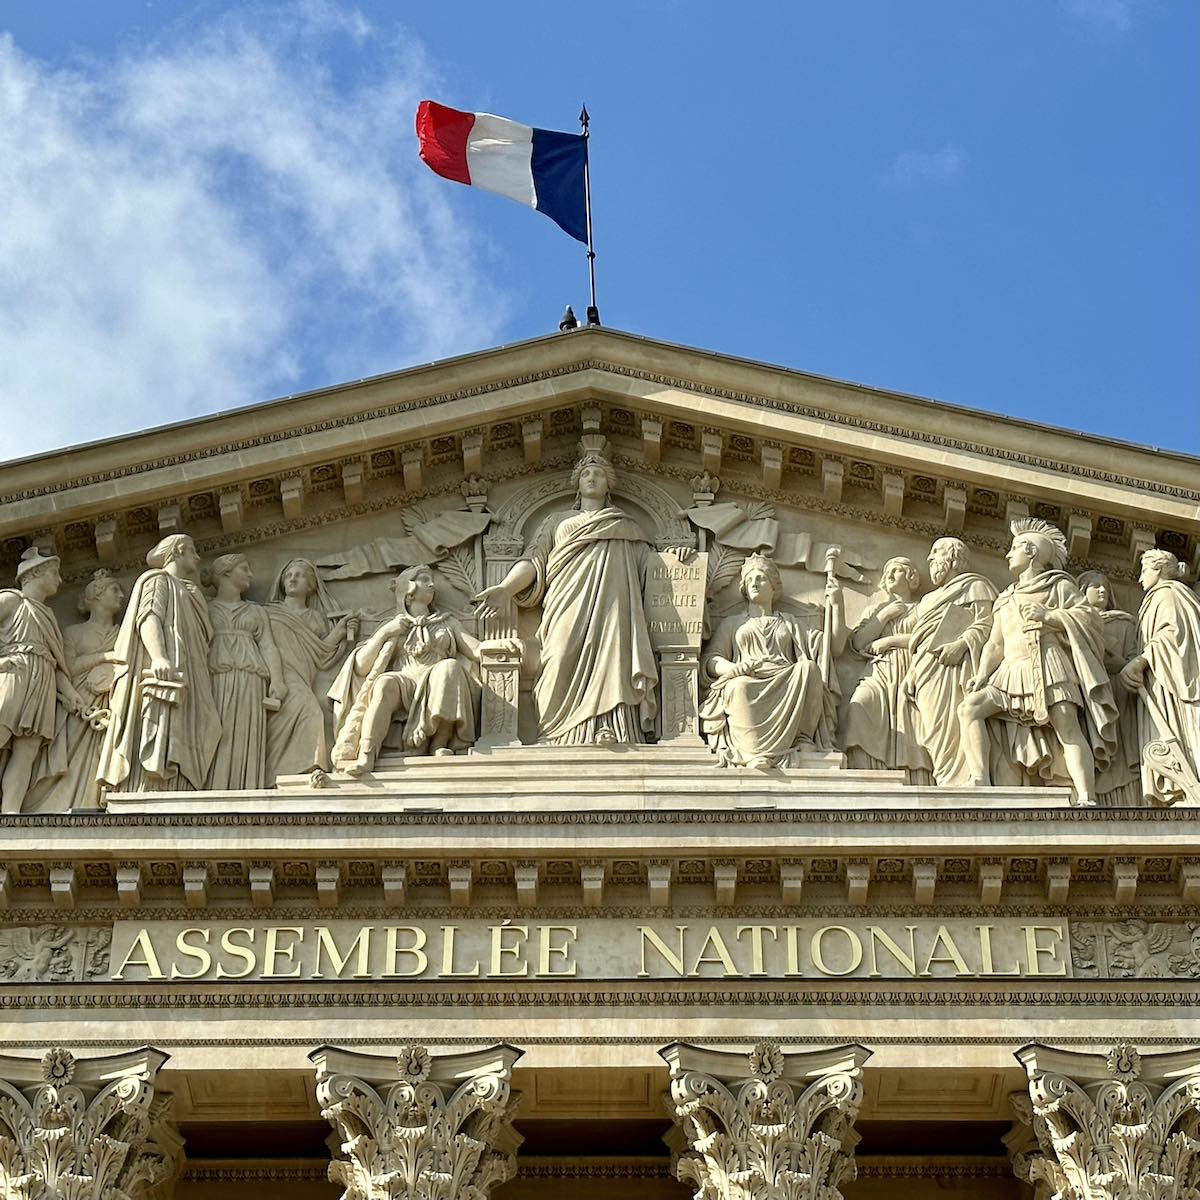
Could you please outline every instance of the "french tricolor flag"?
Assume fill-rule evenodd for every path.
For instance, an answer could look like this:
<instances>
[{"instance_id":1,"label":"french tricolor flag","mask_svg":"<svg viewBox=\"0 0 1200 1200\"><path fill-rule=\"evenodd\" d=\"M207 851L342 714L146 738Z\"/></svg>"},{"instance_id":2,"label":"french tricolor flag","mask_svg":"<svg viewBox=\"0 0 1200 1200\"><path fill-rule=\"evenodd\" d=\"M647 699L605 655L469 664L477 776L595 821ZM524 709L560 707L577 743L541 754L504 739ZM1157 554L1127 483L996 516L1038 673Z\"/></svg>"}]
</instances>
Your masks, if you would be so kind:
<instances>
[{"instance_id":1,"label":"french tricolor flag","mask_svg":"<svg viewBox=\"0 0 1200 1200\"><path fill-rule=\"evenodd\" d=\"M417 109L416 125L421 157L434 172L446 178L502 195L543 212L574 238L587 244L585 181L587 142L582 135L536 129L490 114L459 111L424 99Z\"/></svg>"}]
</instances>

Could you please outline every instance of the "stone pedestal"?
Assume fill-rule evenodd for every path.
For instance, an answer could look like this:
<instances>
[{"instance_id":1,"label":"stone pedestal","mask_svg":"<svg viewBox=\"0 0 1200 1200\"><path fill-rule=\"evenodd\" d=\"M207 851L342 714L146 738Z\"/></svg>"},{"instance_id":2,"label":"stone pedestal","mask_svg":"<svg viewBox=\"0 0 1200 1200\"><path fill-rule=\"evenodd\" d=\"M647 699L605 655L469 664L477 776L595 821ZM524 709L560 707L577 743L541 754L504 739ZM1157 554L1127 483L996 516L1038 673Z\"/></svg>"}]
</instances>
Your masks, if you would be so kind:
<instances>
[{"instance_id":1,"label":"stone pedestal","mask_svg":"<svg viewBox=\"0 0 1200 1200\"><path fill-rule=\"evenodd\" d=\"M411 1200L485 1200L492 1188L515 1174L515 1152L521 1140L510 1125L518 1097L510 1088L511 1068L524 1052L502 1043L479 1051L437 1056L417 1044L403 1047L395 1058L357 1053L325 1046L309 1055L317 1071L317 1097L324 1116L332 1124L342 1156L329 1165L329 1180L344 1187L344 1200L387 1198Z\"/></svg>"},{"instance_id":2,"label":"stone pedestal","mask_svg":"<svg viewBox=\"0 0 1200 1200\"><path fill-rule=\"evenodd\" d=\"M474 749L482 752L501 747L520 745L518 730L518 712L520 681L520 656L511 652L502 644L483 642L480 647L480 664L482 683L481 732Z\"/></svg>"},{"instance_id":3,"label":"stone pedestal","mask_svg":"<svg viewBox=\"0 0 1200 1200\"><path fill-rule=\"evenodd\" d=\"M863 1098L862 1067L872 1052L856 1044L818 1051L785 1054L776 1043L761 1043L746 1055L674 1042L659 1052L670 1066L671 1084L668 1106L676 1122L674 1174L708 1200L842 1200L841 1185L855 1178L853 1151L859 1139L852 1127Z\"/></svg>"},{"instance_id":4,"label":"stone pedestal","mask_svg":"<svg viewBox=\"0 0 1200 1200\"><path fill-rule=\"evenodd\" d=\"M1018 1093L1012 1098L1019 1121L1007 1138L1017 1177L1034 1185L1038 1197L1067 1196L1085 1200L1185 1200L1200 1193L1200 1048L1142 1056L1131 1044L1119 1044L1105 1055L1074 1052L1031 1043L1015 1053L1028 1074L1028 1094Z\"/></svg>"},{"instance_id":5,"label":"stone pedestal","mask_svg":"<svg viewBox=\"0 0 1200 1200\"><path fill-rule=\"evenodd\" d=\"M679 746L706 747L705 743L699 732L698 694L699 659L697 650L692 648L665 648L658 651L661 693L660 698L661 742Z\"/></svg>"},{"instance_id":6,"label":"stone pedestal","mask_svg":"<svg viewBox=\"0 0 1200 1200\"><path fill-rule=\"evenodd\" d=\"M63 1048L52 1048L39 1060L0 1055L0 1192L5 1196L67 1196L90 1200L156 1200L167 1195L182 1164L182 1145L171 1120L171 1097L156 1094L153 1082L169 1055L149 1047L122 1054L79 1059Z\"/></svg>"}]
</instances>

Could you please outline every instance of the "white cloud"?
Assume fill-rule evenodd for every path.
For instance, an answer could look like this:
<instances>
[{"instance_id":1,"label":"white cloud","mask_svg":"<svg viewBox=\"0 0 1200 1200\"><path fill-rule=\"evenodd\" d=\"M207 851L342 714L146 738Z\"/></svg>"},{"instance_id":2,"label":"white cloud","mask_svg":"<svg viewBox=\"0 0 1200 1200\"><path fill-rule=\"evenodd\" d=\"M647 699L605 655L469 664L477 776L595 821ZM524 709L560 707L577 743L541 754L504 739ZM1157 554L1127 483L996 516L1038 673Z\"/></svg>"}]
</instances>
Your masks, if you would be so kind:
<instances>
[{"instance_id":1,"label":"white cloud","mask_svg":"<svg viewBox=\"0 0 1200 1200\"><path fill-rule=\"evenodd\" d=\"M1059 0L1059 7L1067 16L1101 34L1118 34L1126 32L1132 25L1139 0Z\"/></svg>"},{"instance_id":2,"label":"white cloud","mask_svg":"<svg viewBox=\"0 0 1200 1200\"><path fill-rule=\"evenodd\" d=\"M315 2L278 9L246 9L119 59L64 70L28 58L9 37L0 37L0 411L0 457L8 457L262 399L302 386L357 377L489 343L498 331L500 306L484 280L478 249L450 212L447 188L419 162L411 132L416 103L431 87L418 44L385 43L361 16ZM338 77L348 58L352 84Z\"/></svg>"},{"instance_id":3,"label":"white cloud","mask_svg":"<svg viewBox=\"0 0 1200 1200\"><path fill-rule=\"evenodd\" d=\"M900 153L891 166L889 177L892 182L905 186L948 183L960 177L965 171L967 160L965 152L955 145L948 144L932 152L910 150Z\"/></svg>"}]
</instances>

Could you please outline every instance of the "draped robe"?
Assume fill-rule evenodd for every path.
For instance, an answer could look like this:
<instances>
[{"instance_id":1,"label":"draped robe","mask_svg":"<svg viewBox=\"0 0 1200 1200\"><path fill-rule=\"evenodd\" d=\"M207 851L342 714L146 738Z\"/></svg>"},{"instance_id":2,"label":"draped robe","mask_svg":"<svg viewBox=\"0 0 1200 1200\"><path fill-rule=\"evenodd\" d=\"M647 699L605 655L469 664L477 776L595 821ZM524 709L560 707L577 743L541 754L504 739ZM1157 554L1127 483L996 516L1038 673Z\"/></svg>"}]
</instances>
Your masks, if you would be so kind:
<instances>
[{"instance_id":1,"label":"draped robe","mask_svg":"<svg viewBox=\"0 0 1200 1200\"><path fill-rule=\"evenodd\" d=\"M1013 583L997 598L993 611L993 638L1003 637L1004 657L985 689L1001 708L1009 761L1020 764L1028 773L1051 779L1060 753L1058 739L1049 724L1036 725L1033 715L1033 671L1040 668L1044 684L1046 706L1068 701L1080 709L1080 724L1091 749L1097 768L1104 768L1116 751L1117 710L1104 662L1103 625L1098 611L1089 604L1073 579L1063 571L1047 570L1029 580ZM1040 664L1036 664L1019 609L1023 602L1037 603L1052 611L1062 626L1043 624L1039 639Z\"/></svg>"},{"instance_id":2,"label":"draped robe","mask_svg":"<svg viewBox=\"0 0 1200 1200\"><path fill-rule=\"evenodd\" d=\"M1195 773L1200 774L1200 597L1177 580L1162 580L1146 592L1138 615L1140 654L1149 663L1144 686L1167 720L1169 729L1160 731L1144 702L1138 705L1138 728L1141 747L1167 736L1177 738ZM1143 767L1144 786L1149 794L1152 789L1148 771Z\"/></svg>"},{"instance_id":3,"label":"draped robe","mask_svg":"<svg viewBox=\"0 0 1200 1200\"><path fill-rule=\"evenodd\" d=\"M114 650L118 660L112 696L111 719L103 741L97 779L115 790L135 791L202 790L221 736L221 718L214 701L208 667L208 653L213 631L205 599L196 583L175 577L165 570L152 569L142 574L134 585ZM157 616L163 628L167 659L185 682L174 704L143 694L143 673L151 670L151 656L141 636L141 625L151 616Z\"/></svg>"},{"instance_id":4,"label":"draped robe","mask_svg":"<svg viewBox=\"0 0 1200 1200\"><path fill-rule=\"evenodd\" d=\"M910 638L911 663L907 680L916 697L916 733L931 758L934 778L939 786L964 786L970 778L962 744L962 728L957 709L965 694L965 682L974 674L982 647L988 638L992 623L992 607L997 595L996 588L984 576L967 572L956 576L920 599ZM965 641L968 652L956 666L943 666L936 653L944 645L943 622L950 620L963 627L958 639Z\"/></svg>"},{"instance_id":5,"label":"draped robe","mask_svg":"<svg viewBox=\"0 0 1200 1200\"><path fill-rule=\"evenodd\" d=\"M330 630L328 618L311 606L298 613L283 603L272 603L265 608L283 667L283 678L288 690L279 710L267 716L266 781L269 786L280 775L307 774L317 767L328 771L330 764L325 712L315 693L318 673L333 666L341 649L340 645L331 645L324 641Z\"/></svg>"},{"instance_id":6,"label":"draped robe","mask_svg":"<svg viewBox=\"0 0 1200 1200\"><path fill-rule=\"evenodd\" d=\"M700 710L702 728L723 763L734 765L780 765L792 749L816 740L824 718L832 716L836 708L820 669L823 636L819 615L808 621L791 613L775 613L764 616L743 615L725 619L717 629L705 653L705 669L712 683ZM750 674L715 675L713 658L735 663L758 662Z\"/></svg>"},{"instance_id":7,"label":"draped robe","mask_svg":"<svg viewBox=\"0 0 1200 1200\"><path fill-rule=\"evenodd\" d=\"M0 628L0 658L7 669L0 671L0 748L6 746L13 737L36 737L48 742L55 734L57 696L56 673L68 674L61 631L51 609L44 603L10 588L0 593L17 599L12 611Z\"/></svg>"},{"instance_id":8,"label":"draped robe","mask_svg":"<svg viewBox=\"0 0 1200 1200\"><path fill-rule=\"evenodd\" d=\"M657 708L657 668L644 614L642 597L646 540L639 526L618 509L610 505L598 511L557 514L542 524L528 557L535 570L535 581L514 599L523 608L542 602L540 626L541 668L534 690L541 739L552 743L579 744L594 742L601 731L608 730L621 742L642 742L653 729Z\"/></svg>"}]
</instances>

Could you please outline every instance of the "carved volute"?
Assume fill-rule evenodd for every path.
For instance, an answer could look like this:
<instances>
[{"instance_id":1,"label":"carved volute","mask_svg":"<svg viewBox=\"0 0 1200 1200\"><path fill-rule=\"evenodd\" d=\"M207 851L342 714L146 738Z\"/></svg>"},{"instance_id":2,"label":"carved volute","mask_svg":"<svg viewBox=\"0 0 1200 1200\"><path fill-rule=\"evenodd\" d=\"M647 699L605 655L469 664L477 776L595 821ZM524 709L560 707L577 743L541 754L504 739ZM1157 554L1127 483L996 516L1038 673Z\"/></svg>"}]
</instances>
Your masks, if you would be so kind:
<instances>
[{"instance_id":1,"label":"carved volute","mask_svg":"<svg viewBox=\"0 0 1200 1200\"><path fill-rule=\"evenodd\" d=\"M856 1178L853 1151L859 1139L853 1128L863 1096L862 1067L872 1053L858 1044L802 1053L784 1053L776 1043L763 1042L744 1055L675 1042L659 1051L670 1067L671 1085L667 1106L677 1123L675 1174L683 1182L694 1187L697 1200L842 1200L841 1185Z\"/></svg>"},{"instance_id":2,"label":"carved volute","mask_svg":"<svg viewBox=\"0 0 1200 1200\"><path fill-rule=\"evenodd\" d=\"M317 1099L340 1144L340 1155L330 1164L329 1179L345 1189L342 1200L485 1200L494 1187L515 1175L515 1152L521 1140L510 1124L519 1098L510 1088L511 1068L524 1052L501 1043L479 1051L436 1056L420 1045L404 1046L395 1058L363 1054L322 1046L310 1056L317 1069Z\"/></svg>"},{"instance_id":3,"label":"carved volute","mask_svg":"<svg viewBox=\"0 0 1200 1200\"><path fill-rule=\"evenodd\" d=\"M1007 1138L1016 1175L1036 1187L1039 1195L1085 1200L1189 1200L1200 1192L1200 1048L1145 1056L1125 1042L1103 1055L1072 1052L1031 1043L1015 1054L1028 1073L1029 1091L1012 1097L1019 1121Z\"/></svg>"},{"instance_id":4,"label":"carved volute","mask_svg":"<svg viewBox=\"0 0 1200 1200\"><path fill-rule=\"evenodd\" d=\"M0 1197L69 1197L73 1200L149 1200L166 1195L182 1164L182 1144L171 1122L171 1097L155 1093L154 1080L168 1056L150 1047L118 1055L77 1060L68 1050L55 1047L38 1060L0 1055Z\"/></svg>"}]
</instances>

